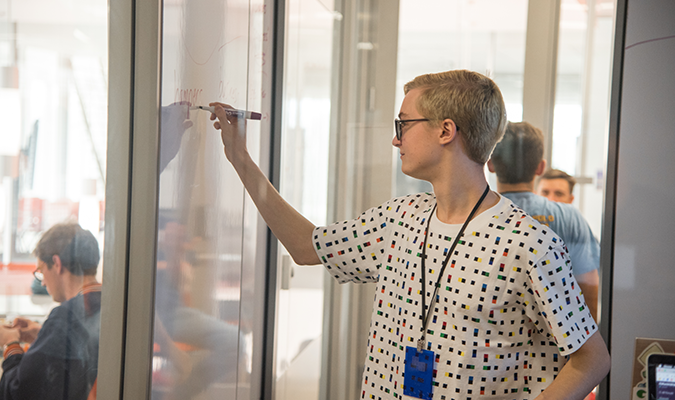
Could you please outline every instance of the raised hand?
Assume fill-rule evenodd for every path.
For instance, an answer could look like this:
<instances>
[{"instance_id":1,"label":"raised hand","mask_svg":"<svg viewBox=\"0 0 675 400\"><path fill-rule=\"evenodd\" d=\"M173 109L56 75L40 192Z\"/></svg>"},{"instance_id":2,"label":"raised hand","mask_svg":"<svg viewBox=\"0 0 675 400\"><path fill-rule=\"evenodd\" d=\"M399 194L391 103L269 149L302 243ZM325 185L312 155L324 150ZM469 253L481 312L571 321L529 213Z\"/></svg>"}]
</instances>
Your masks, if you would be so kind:
<instances>
[{"instance_id":1,"label":"raised hand","mask_svg":"<svg viewBox=\"0 0 675 400\"><path fill-rule=\"evenodd\" d=\"M233 107L227 104L216 102L208 104L215 108L213 113L210 118L215 121L214 128L221 131L221 137L224 147L225 154L230 162L234 162L242 155L247 154L246 145L246 119L242 118L226 113L224 109L233 109Z\"/></svg>"}]
</instances>

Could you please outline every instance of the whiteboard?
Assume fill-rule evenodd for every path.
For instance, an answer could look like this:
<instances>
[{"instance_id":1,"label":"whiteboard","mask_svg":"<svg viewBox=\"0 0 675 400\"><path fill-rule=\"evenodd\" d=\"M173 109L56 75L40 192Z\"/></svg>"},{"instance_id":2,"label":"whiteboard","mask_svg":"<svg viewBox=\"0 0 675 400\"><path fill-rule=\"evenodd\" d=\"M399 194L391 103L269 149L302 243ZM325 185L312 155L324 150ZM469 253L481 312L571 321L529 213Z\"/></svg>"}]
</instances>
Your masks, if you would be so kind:
<instances>
[{"instance_id":1,"label":"whiteboard","mask_svg":"<svg viewBox=\"0 0 675 400\"><path fill-rule=\"evenodd\" d=\"M175 398L187 398L199 394L201 399L237 398L242 399L259 398L264 320L266 235L236 173L224 156L222 144L207 111L190 110L189 106L205 106L214 101L227 103L237 108L262 112L263 120L248 122L248 148L254 159L262 160L263 170L270 144L271 69L268 57L271 52L272 14L264 0L168 0L163 5L161 85L160 156L158 227L152 396L157 399L169 394Z\"/></svg>"}]
</instances>

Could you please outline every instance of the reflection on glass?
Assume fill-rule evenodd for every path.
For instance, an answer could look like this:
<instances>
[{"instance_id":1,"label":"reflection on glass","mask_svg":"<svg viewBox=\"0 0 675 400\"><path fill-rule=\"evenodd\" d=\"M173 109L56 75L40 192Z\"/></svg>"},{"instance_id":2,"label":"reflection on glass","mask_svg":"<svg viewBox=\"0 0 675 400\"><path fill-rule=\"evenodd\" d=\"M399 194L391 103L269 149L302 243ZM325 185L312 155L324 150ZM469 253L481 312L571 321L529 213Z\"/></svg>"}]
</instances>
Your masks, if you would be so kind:
<instances>
[{"instance_id":1,"label":"reflection on glass","mask_svg":"<svg viewBox=\"0 0 675 400\"><path fill-rule=\"evenodd\" d=\"M245 196L240 180L224 156L220 137L213 127L209 112L194 107L222 101L236 108L262 112L263 121L248 121L251 140L260 141L261 127L269 125L269 110L263 110L265 47L268 32L264 23L267 10L264 3L255 1L225 2L213 0L189 1L164 1L163 12L160 133L159 191L155 297L154 350L152 368L152 399L191 399L252 398L253 346L259 340L254 327L263 317L252 293L264 278L263 274L255 274L247 251L265 252L265 243L244 243L252 228L246 225ZM250 145L248 150L255 155L258 146Z\"/></svg>"},{"instance_id":2,"label":"reflection on glass","mask_svg":"<svg viewBox=\"0 0 675 400\"><path fill-rule=\"evenodd\" d=\"M563 0L561 4L556 91L552 140L551 168L559 169L575 177L578 184L574 185L572 204L580 210L596 238L600 238L602 225L606 145L606 138L608 134L609 98L609 89L613 40L614 0L599 0L582 3L570 0ZM603 304L598 304L599 311ZM596 315L602 314L597 310Z\"/></svg>"},{"instance_id":3,"label":"reflection on glass","mask_svg":"<svg viewBox=\"0 0 675 400\"><path fill-rule=\"evenodd\" d=\"M0 137L0 314L1 326L11 325L10 332L21 331L19 348L14 348L5 360L2 393L13 398L67 399L86 398L96 378L100 298L99 281L102 274L98 259L82 264L82 247L70 252L71 243L88 243L92 254L102 251L106 156L107 78L107 5L105 1L74 0L65 7L61 1L36 0L31 2L9 1L0 6L0 106L4 122ZM32 254L42 237L42 243L55 243L48 251L38 251L37 271L43 275L40 282L33 274L36 269L36 257ZM75 319L59 334L55 333L68 310ZM79 364L63 365L63 359L79 360ZM62 274L54 276L55 270L63 270ZM8 339L5 330L0 341ZM48 385L48 374L54 378Z\"/></svg>"},{"instance_id":4,"label":"reflection on glass","mask_svg":"<svg viewBox=\"0 0 675 400\"><path fill-rule=\"evenodd\" d=\"M236 375L237 345L238 327L236 323L228 323L190 306L190 299L193 281L194 267L194 246L186 240L186 227L169 216L160 214L157 270L156 281L155 354L153 360L153 380L155 392L170 386L173 398L189 398L200 393L216 381L234 382ZM193 242L200 240L196 237Z\"/></svg>"},{"instance_id":5,"label":"reflection on glass","mask_svg":"<svg viewBox=\"0 0 675 400\"><path fill-rule=\"evenodd\" d=\"M422 74L458 69L468 69L490 76L499 86L505 101L508 119L515 122L522 121L522 97L528 1L524 0L492 1L478 2L467 0L448 1L444 0L427 1L422 8L416 0L400 0L397 76L397 88L402 88L405 83ZM394 196L431 190L431 186L426 182L415 180L404 175L401 171L400 159L396 156L394 165L395 183ZM396 90L396 115L404 96L403 90Z\"/></svg>"}]
</instances>

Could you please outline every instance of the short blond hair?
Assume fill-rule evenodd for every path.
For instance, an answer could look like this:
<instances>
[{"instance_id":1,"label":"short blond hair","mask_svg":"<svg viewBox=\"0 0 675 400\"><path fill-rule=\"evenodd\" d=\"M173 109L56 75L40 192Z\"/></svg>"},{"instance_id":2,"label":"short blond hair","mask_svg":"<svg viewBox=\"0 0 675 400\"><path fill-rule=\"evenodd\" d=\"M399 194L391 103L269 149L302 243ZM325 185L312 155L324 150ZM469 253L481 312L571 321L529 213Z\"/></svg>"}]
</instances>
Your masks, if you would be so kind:
<instances>
[{"instance_id":1,"label":"short blond hair","mask_svg":"<svg viewBox=\"0 0 675 400\"><path fill-rule=\"evenodd\" d=\"M427 119L439 123L445 119L452 119L459 128L459 133L467 155L471 160L484 165L490 157L495 145L502 137L507 120L505 106L501 92L496 84L489 78L476 72L465 70L453 70L445 72L421 75L409 82L404 87L405 94L414 89L422 88L422 92L416 103L417 110Z\"/></svg>"}]
</instances>

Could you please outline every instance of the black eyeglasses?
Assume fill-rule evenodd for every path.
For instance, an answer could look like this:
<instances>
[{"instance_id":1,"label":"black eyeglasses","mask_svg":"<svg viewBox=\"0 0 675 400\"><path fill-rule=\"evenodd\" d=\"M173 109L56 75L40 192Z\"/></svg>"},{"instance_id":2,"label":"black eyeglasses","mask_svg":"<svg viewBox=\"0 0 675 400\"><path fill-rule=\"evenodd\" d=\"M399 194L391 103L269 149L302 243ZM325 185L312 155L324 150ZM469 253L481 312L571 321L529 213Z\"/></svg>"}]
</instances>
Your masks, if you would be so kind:
<instances>
[{"instance_id":1,"label":"black eyeglasses","mask_svg":"<svg viewBox=\"0 0 675 400\"><path fill-rule=\"evenodd\" d=\"M404 124L408 122L429 121L431 120L427 119L409 119L405 120L395 119L394 122L395 122L395 126L396 138L400 141L402 137L402 132ZM460 131L460 127L456 125L456 130Z\"/></svg>"},{"instance_id":2,"label":"black eyeglasses","mask_svg":"<svg viewBox=\"0 0 675 400\"><path fill-rule=\"evenodd\" d=\"M44 278L44 274L37 269L34 272L33 270L33 274L35 278L36 279L40 282L42 282Z\"/></svg>"},{"instance_id":3,"label":"black eyeglasses","mask_svg":"<svg viewBox=\"0 0 675 400\"><path fill-rule=\"evenodd\" d=\"M395 119L394 122L395 122L395 126L396 138L400 141L402 137L402 133L404 124L409 122L428 121L430 120L428 119L409 119L405 120Z\"/></svg>"}]
</instances>

